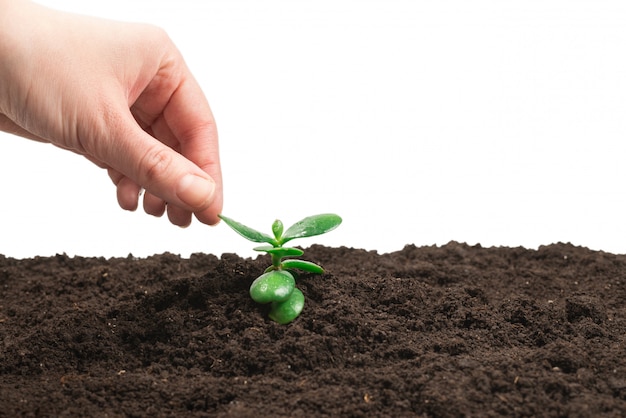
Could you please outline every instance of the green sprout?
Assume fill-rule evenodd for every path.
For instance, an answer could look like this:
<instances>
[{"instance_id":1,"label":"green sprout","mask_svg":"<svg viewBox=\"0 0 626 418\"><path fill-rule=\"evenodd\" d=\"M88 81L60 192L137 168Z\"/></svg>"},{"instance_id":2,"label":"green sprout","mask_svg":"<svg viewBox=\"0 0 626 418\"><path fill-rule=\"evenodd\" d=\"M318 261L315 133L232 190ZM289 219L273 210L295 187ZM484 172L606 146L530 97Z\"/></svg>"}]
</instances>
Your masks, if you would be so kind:
<instances>
[{"instance_id":1,"label":"green sprout","mask_svg":"<svg viewBox=\"0 0 626 418\"><path fill-rule=\"evenodd\" d=\"M255 247L254 250L270 254L272 263L263 274L254 280L250 288L250 294L253 300L262 304L272 303L268 317L281 324L286 324L294 320L303 310L305 297L302 292L296 287L293 271L299 270L310 273L324 274L323 268L312 262L286 257L300 257L305 252L297 248L283 247L285 243L294 239L314 236L326 233L336 228L343 220L336 214L321 214L304 218L284 231L283 223L279 220L274 221L272 228L273 236L257 231L222 215L218 215L226 224L242 236L253 242L269 244Z\"/></svg>"}]
</instances>

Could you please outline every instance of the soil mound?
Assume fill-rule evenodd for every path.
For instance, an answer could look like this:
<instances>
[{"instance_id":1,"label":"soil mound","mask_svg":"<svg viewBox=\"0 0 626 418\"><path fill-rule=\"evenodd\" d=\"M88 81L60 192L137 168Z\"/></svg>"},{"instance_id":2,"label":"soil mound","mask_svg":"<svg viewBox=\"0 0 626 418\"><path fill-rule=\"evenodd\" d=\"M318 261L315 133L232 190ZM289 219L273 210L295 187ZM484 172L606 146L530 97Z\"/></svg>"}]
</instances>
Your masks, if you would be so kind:
<instances>
[{"instance_id":1,"label":"soil mound","mask_svg":"<svg viewBox=\"0 0 626 418\"><path fill-rule=\"evenodd\" d=\"M296 279L307 300L301 317L285 327L267 320L266 307L255 304L248 295L248 286L269 264L269 258L244 259L230 253L219 257L196 253L186 260L170 253L141 259L132 257L107 259L58 256L18 260L0 256L0 416L216 417L405 416L432 417L488 416L622 417L626 412L626 257L561 243L532 250L522 248L485 248L452 242L442 247L408 247L386 255L352 248L307 247L304 258L323 265L327 272L324 276L302 275Z\"/></svg>"}]
</instances>

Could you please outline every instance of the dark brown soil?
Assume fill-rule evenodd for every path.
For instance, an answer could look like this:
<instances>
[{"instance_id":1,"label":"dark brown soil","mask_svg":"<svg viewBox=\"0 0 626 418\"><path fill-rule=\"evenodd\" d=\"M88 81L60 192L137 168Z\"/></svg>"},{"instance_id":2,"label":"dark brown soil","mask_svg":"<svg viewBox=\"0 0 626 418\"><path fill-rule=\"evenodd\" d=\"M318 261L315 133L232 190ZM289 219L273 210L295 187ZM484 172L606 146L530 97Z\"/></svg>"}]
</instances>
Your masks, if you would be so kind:
<instances>
[{"instance_id":1,"label":"dark brown soil","mask_svg":"<svg viewBox=\"0 0 626 418\"><path fill-rule=\"evenodd\" d=\"M303 314L291 325L281 326L266 319L266 309L248 298L248 285L266 268L268 258L242 259L235 255L194 255L186 260L169 253L147 258L70 258L66 256L20 260L0 257L0 416L82 416L99 417L182 416L241 417L287 416L406 417L517 416L618 417L626 414L626 256L597 252L563 243L537 249L472 247L454 242L442 247L405 247L402 251L382 255L362 250L316 246L306 249L304 258L321 264L328 270L325 276L302 275L297 281L308 299Z\"/></svg>"}]
</instances>

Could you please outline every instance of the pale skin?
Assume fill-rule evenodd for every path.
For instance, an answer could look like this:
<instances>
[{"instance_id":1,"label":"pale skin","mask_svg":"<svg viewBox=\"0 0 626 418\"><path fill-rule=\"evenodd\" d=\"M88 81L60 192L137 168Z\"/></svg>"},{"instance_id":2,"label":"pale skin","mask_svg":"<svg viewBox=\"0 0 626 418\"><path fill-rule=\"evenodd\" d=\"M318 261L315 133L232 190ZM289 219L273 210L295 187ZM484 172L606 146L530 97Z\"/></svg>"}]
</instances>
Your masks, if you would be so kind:
<instances>
[{"instance_id":1,"label":"pale skin","mask_svg":"<svg viewBox=\"0 0 626 418\"><path fill-rule=\"evenodd\" d=\"M24 0L0 0L0 130L33 140L52 144L84 156L101 168L105 168L116 187L118 204L125 210L136 210L143 190L143 208L149 215L160 216L166 212L170 221L177 226L188 226L194 215L201 222L212 225L218 222L223 203L222 182L216 125L207 100L176 47L163 30L149 25L116 22L55 11Z\"/></svg>"}]
</instances>

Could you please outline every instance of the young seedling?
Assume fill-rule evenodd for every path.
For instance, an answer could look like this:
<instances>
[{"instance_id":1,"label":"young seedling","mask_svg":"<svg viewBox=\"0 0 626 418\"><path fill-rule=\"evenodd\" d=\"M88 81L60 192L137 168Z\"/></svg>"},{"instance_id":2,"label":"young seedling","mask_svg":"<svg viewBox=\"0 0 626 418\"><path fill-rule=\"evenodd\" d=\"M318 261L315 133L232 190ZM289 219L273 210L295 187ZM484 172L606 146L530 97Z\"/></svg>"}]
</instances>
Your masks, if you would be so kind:
<instances>
[{"instance_id":1,"label":"young seedling","mask_svg":"<svg viewBox=\"0 0 626 418\"><path fill-rule=\"evenodd\" d=\"M285 243L294 239L314 236L328 232L336 228L343 220L336 214L321 214L304 218L284 231L283 223L279 220L275 221L272 226L273 237L267 234L255 230L231 219L222 215L218 215L226 224L242 236L253 242L269 244L255 247L254 250L270 254L272 263L263 274L254 280L250 288L250 294L253 300L262 304L271 303L269 318L281 324L286 324L298 317L304 306L304 294L296 287L293 272L297 270L318 274L323 274L324 270L317 264L307 261L285 257L299 257L305 253L298 248L284 247Z\"/></svg>"}]
</instances>

